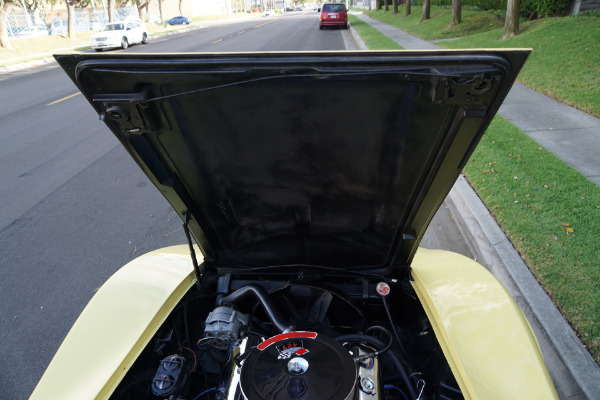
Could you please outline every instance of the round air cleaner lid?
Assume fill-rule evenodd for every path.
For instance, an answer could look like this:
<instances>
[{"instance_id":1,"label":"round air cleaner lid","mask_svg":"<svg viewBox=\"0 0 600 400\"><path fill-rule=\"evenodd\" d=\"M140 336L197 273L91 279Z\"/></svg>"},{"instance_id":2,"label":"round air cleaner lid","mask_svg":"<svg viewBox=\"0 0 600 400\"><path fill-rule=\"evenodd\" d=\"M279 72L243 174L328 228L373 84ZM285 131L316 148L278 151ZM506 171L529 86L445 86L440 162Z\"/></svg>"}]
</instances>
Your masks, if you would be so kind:
<instances>
[{"instance_id":1,"label":"round air cleaner lid","mask_svg":"<svg viewBox=\"0 0 600 400\"><path fill-rule=\"evenodd\" d=\"M275 336L263 342L244 360L241 370L240 382L242 391L247 400L299 400L306 399L335 400L344 400L352 398L356 382L357 370L353 357L341 344L328 337L312 332L290 332Z\"/></svg>"}]
</instances>

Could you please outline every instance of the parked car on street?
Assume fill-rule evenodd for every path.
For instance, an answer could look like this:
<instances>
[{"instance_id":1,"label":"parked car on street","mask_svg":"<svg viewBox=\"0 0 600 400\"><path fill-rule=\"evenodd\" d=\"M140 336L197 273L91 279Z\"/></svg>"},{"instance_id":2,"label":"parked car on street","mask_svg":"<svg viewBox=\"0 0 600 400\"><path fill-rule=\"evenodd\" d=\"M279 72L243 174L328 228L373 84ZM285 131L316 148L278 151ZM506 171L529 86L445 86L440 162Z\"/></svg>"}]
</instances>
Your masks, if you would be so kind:
<instances>
[{"instance_id":1,"label":"parked car on street","mask_svg":"<svg viewBox=\"0 0 600 400\"><path fill-rule=\"evenodd\" d=\"M145 44L148 42L148 33L143 23L138 19L132 19L119 22L108 23L101 31L93 35L90 40L90 44L91 48L97 51L101 51L105 49L121 48L126 49L129 45L138 43Z\"/></svg>"},{"instance_id":2,"label":"parked car on street","mask_svg":"<svg viewBox=\"0 0 600 400\"><path fill-rule=\"evenodd\" d=\"M276 10L270 9L266 9L263 14L263 16L274 16L276 14L275 11Z\"/></svg>"},{"instance_id":3,"label":"parked car on street","mask_svg":"<svg viewBox=\"0 0 600 400\"><path fill-rule=\"evenodd\" d=\"M347 11L345 5L342 3L326 3L321 6L319 21L319 27L321 30L325 27L331 26L340 27L347 29L348 27Z\"/></svg>"},{"instance_id":4,"label":"parked car on street","mask_svg":"<svg viewBox=\"0 0 600 400\"><path fill-rule=\"evenodd\" d=\"M166 21L169 25L188 24L190 24L192 20L184 16L176 16Z\"/></svg>"}]
</instances>

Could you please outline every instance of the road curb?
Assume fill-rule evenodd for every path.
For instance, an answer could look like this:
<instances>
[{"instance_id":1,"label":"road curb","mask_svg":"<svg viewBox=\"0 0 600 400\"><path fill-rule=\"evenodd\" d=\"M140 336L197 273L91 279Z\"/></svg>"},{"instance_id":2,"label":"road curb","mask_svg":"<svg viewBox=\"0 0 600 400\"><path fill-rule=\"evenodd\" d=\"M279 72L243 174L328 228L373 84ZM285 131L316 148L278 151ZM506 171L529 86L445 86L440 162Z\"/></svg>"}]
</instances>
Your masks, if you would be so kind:
<instances>
[{"instance_id":1,"label":"road curb","mask_svg":"<svg viewBox=\"0 0 600 400\"><path fill-rule=\"evenodd\" d=\"M600 391L600 369L549 297L544 291L478 196L463 176L460 176L446 199L446 203L468 241L478 261L494 274L512 296L529 321L540 345L548 370L557 390L560 399L596 400Z\"/></svg>"},{"instance_id":2,"label":"road curb","mask_svg":"<svg viewBox=\"0 0 600 400\"><path fill-rule=\"evenodd\" d=\"M354 28L351 23L348 23L351 35L360 50L368 50L370 49L367 45L362 38Z\"/></svg>"}]
</instances>

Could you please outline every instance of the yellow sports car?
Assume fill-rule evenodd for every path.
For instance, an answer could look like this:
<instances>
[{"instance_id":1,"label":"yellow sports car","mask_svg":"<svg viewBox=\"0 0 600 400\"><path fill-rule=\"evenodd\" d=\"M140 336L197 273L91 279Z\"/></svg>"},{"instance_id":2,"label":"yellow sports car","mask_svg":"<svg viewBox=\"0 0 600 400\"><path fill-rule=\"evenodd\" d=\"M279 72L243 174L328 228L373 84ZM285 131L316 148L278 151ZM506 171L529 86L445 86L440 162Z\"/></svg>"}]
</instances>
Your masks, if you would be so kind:
<instances>
[{"instance_id":1,"label":"yellow sports car","mask_svg":"<svg viewBox=\"0 0 600 400\"><path fill-rule=\"evenodd\" d=\"M499 282L475 261L454 253L417 248L427 226L463 168L529 55L529 50L413 52L318 52L294 53L58 55L57 60L128 152L180 216L189 243L148 252L123 267L100 289L75 323L32 395L32 399L306 400L461 399L557 399L535 338L525 317Z\"/></svg>"}]
</instances>

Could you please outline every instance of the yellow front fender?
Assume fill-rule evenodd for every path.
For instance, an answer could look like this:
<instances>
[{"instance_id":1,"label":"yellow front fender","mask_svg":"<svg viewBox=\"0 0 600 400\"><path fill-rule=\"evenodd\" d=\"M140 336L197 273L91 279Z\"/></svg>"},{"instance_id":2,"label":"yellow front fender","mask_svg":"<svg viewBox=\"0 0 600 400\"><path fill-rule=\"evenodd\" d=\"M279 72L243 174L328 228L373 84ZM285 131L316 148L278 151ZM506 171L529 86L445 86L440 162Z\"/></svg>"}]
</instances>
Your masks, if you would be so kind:
<instances>
[{"instance_id":1,"label":"yellow front fender","mask_svg":"<svg viewBox=\"0 0 600 400\"><path fill-rule=\"evenodd\" d=\"M195 277L188 246L173 246L148 253L130 262L114 274L98 291L79 317L65 339L30 398L34 400L63 399L107 399L112 393L143 349L176 305L195 282Z\"/></svg>"},{"instance_id":2,"label":"yellow front fender","mask_svg":"<svg viewBox=\"0 0 600 400\"><path fill-rule=\"evenodd\" d=\"M505 400L518 399L559 399L546 368L539 346L528 322L512 298L498 281L484 267L472 260L459 254L438 250L430 250L419 248L412 264L413 286L431 322L436 335L465 399Z\"/></svg>"}]
</instances>

